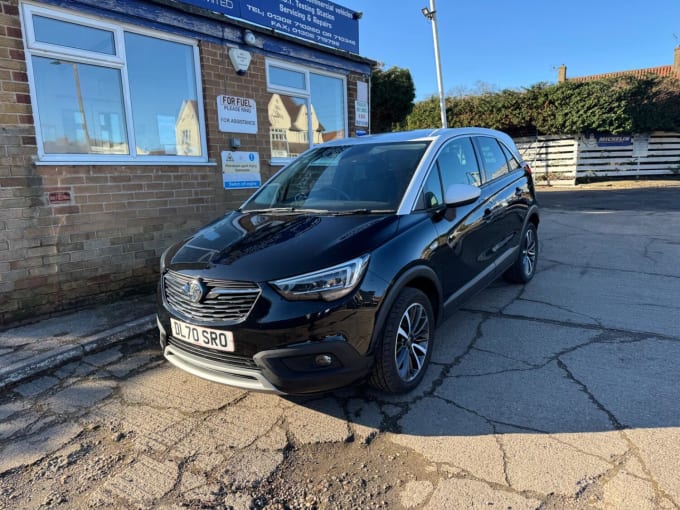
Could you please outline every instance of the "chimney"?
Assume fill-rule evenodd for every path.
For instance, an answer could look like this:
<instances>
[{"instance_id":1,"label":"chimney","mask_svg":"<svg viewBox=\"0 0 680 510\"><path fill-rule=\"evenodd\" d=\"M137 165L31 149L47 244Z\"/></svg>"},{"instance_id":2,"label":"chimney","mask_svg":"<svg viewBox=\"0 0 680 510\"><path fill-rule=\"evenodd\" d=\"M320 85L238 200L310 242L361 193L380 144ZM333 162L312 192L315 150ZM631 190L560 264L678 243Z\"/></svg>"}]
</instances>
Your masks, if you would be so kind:
<instances>
[{"instance_id":1,"label":"chimney","mask_svg":"<svg viewBox=\"0 0 680 510\"><path fill-rule=\"evenodd\" d=\"M672 67L673 71L680 74L680 46L679 46L675 48L674 53L674 61Z\"/></svg>"},{"instance_id":2,"label":"chimney","mask_svg":"<svg viewBox=\"0 0 680 510\"><path fill-rule=\"evenodd\" d=\"M567 79L566 72L567 74L567 68L563 63L558 69L558 83L562 83L566 81ZM679 57L680 59L680 54L678 51L680 48L676 48L676 62Z\"/></svg>"}]
</instances>

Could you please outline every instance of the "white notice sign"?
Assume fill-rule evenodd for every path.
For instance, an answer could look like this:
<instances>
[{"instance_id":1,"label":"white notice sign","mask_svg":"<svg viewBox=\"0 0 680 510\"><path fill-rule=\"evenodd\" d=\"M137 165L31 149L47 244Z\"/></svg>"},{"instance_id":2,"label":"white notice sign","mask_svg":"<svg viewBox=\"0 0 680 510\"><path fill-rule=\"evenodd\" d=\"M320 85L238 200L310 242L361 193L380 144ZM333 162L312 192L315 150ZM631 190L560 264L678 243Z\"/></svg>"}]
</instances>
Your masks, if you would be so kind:
<instances>
[{"instance_id":1,"label":"white notice sign","mask_svg":"<svg viewBox=\"0 0 680 510\"><path fill-rule=\"evenodd\" d=\"M219 128L220 132L240 133L257 134L258 129L257 118L256 103L254 99L237 96L222 95L217 97L217 108L219 123Z\"/></svg>"},{"instance_id":2,"label":"white notice sign","mask_svg":"<svg viewBox=\"0 0 680 510\"><path fill-rule=\"evenodd\" d=\"M261 179L259 157L258 152L234 151L222 151L222 164L224 189L233 189L256 188L261 187Z\"/></svg>"},{"instance_id":3,"label":"white notice sign","mask_svg":"<svg viewBox=\"0 0 680 510\"><path fill-rule=\"evenodd\" d=\"M367 101L355 101L355 125L359 127L369 127L369 109Z\"/></svg>"},{"instance_id":4,"label":"white notice sign","mask_svg":"<svg viewBox=\"0 0 680 510\"><path fill-rule=\"evenodd\" d=\"M635 136L633 139L632 158L644 158L648 157L649 147L649 138L646 136L639 135L641 136Z\"/></svg>"}]
</instances>

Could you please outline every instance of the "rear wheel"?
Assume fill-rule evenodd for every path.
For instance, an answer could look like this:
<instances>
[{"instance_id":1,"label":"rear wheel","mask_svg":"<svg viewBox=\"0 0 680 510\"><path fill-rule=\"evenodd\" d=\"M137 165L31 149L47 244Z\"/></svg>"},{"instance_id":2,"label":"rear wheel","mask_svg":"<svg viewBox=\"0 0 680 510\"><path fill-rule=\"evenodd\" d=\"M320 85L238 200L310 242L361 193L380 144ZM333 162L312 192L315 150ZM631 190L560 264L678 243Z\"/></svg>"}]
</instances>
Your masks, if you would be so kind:
<instances>
[{"instance_id":1,"label":"rear wheel","mask_svg":"<svg viewBox=\"0 0 680 510\"><path fill-rule=\"evenodd\" d=\"M536 266L538 258L538 238L536 226L530 222L525 230L520 247L520 252L514 264L504 273L504 277L509 281L515 283L527 283L532 279L536 271Z\"/></svg>"},{"instance_id":2,"label":"rear wheel","mask_svg":"<svg viewBox=\"0 0 680 510\"><path fill-rule=\"evenodd\" d=\"M431 304L427 296L419 290L411 288L404 288L391 307L387 317L376 353L376 365L370 380L371 385L383 391L394 394L405 393L415 388L423 378L431 356L434 337L434 317Z\"/></svg>"}]
</instances>

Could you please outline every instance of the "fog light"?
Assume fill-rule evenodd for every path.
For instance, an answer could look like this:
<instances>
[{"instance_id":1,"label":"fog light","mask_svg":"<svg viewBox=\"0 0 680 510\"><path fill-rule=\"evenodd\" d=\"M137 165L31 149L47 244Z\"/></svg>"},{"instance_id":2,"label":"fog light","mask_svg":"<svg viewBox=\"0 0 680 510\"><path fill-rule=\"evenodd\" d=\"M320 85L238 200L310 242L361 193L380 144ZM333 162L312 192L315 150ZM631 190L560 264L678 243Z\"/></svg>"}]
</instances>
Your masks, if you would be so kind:
<instances>
[{"instance_id":1,"label":"fog light","mask_svg":"<svg viewBox=\"0 0 680 510\"><path fill-rule=\"evenodd\" d=\"M315 357L314 362L316 366L321 367L326 367L330 366L333 362L333 358L331 355L327 354L320 354Z\"/></svg>"}]
</instances>

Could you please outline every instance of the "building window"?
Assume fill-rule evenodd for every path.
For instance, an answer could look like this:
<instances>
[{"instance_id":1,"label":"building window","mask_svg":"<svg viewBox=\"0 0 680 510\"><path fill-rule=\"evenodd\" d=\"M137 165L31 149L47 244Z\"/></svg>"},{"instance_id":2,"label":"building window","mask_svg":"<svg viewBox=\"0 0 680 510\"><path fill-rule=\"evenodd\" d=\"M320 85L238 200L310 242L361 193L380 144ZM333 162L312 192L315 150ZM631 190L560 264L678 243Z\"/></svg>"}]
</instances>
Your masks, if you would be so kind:
<instances>
[{"instance_id":1,"label":"building window","mask_svg":"<svg viewBox=\"0 0 680 510\"><path fill-rule=\"evenodd\" d=\"M343 76L326 73L306 68L267 60L267 84L270 95L268 110L272 162L284 164L312 146L330 140L347 137L347 118L346 81Z\"/></svg>"},{"instance_id":2,"label":"building window","mask_svg":"<svg viewBox=\"0 0 680 510\"><path fill-rule=\"evenodd\" d=\"M23 4L22 19L26 36L27 61L41 161L101 163L117 162L182 163L207 161L198 52L196 41L101 21L63 11Z\"/></svg>"}]
</instances>

